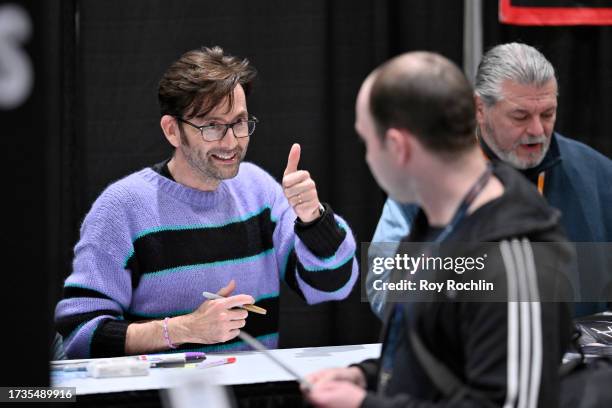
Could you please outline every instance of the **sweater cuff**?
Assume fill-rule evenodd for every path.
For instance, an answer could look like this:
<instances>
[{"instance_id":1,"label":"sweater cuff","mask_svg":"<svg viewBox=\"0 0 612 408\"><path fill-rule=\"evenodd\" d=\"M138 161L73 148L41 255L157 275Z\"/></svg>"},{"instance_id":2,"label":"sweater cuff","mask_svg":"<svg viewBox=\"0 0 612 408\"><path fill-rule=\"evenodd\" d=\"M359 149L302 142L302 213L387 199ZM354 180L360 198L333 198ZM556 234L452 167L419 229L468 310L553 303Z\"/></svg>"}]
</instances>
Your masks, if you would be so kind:
<instances>
[{"instance_id":1,"label":"sweater cuff","mask_svg":"<svg viewBox=\"0 0 612 408\"><path fill-rule=\"evenodd\" d=\"M125 356L125 345L127 329L130 323L129 321L109 319L108 320L102 321L94 332L91 344L91 358Z\"/></svg>"},{"instance_id":2,"label":"sweater cuff","mask_svg":"<svg viewBox=\"0 0 612 408\"><path fill-rule=\"evenodd\" d=\"M336 222L333 211L328 204L323 203L325 210L319 218L309 223L304 223L297 219L294 228L297 235L313 254L320 258L325 258L333 256L342 243L346 235L346 231L340 228Z\"/></svg>"}]
</instances>

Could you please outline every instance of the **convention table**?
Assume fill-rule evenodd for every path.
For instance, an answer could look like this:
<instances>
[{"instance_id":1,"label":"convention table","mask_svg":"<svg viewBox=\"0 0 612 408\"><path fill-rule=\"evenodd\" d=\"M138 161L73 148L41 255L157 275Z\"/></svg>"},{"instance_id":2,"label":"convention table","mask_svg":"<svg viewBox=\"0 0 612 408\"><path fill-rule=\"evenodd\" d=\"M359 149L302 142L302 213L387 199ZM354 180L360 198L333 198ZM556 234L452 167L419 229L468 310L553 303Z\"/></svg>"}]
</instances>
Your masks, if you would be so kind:
<instances>
[{"instance_id":1,"label":"convention table","mask_svg":"<svg viewBox=\"0 0 612 408\"><path fill-rule=\"evenodd\" d=\"M227 357L236 357L235 363L200 369L189 363L184 367L160 368L151 368L148 376L105 378L91 378L84 372L54 372L51 381L54 386L76 387L78 406L160 406L159 391L179 386L189 380L197 379L211 385L230 386L239 405L245 407L264 407L298 405L301 400L298 384L292 376L260 352L250 351L229 353L207 353L207 361L220 360ZM379 357L381 344L354 345L270 350L270 352L302 376L324 368L347 366L366 359Z\"/></svg>"}]
</instances>

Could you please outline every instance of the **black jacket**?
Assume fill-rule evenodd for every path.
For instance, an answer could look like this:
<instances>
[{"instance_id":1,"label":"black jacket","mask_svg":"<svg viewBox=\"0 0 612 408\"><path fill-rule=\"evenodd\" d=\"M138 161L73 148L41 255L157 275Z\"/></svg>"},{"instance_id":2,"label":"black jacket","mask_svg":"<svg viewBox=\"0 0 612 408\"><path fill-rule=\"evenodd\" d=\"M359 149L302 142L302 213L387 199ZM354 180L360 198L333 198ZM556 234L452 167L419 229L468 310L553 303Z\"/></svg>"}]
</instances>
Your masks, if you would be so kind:
<instances>
[{"instance_id":1,"label":"black jacket","mask_svg":"<svg viewBox=\"0 0 612 408\"><path fill-rule=\"evenodd\" d=\"M558 400L558 367L571 336L571 322L568 304L561 302L544 302L476 301L461 296L451 299L443 292L436 301L402 304L406 318L403 324L404 331L394 358L393 374L386 387L384 396L377 393L379 360L368 360L358 365L366 376L369 390L362 407L457 407L518 406L520 398L526 398L526 407L555 407ZM496 291L515 290L514 295L523 295L537 287L540 300L560 299L554 296L565 289L565 268L571 259L565 236L559 224L559 212L548 205L533 186L518 173L506 165L496 164L493 172L506 188L502 196L485 204L463 219L447 241L461 244L465 254L472 255L487 247L487 266L476 279L483 278L496 283ZM427 375L414 352L406 334L411 330L415 330L428 350L453 372L465 385L476 392L451 402L445 398ZM499 249L502 243L525 238L530 241L511 254L524 260L534 259L537 285L530 285L526 268L511 269L504 260ZM415 220L408 242L421 242L429 226L422 210ZM530 242L550 242L534 249ZM519 284L513 286L507 283L518 280ZM388 319L382 334L388 331ZM383 354L388 345L383 340ZM536 252L533 257L527 249ZM515 257L516 266L521 265ZM521 297L530 300L534 297Z\"/></svg>"}]
</instances>

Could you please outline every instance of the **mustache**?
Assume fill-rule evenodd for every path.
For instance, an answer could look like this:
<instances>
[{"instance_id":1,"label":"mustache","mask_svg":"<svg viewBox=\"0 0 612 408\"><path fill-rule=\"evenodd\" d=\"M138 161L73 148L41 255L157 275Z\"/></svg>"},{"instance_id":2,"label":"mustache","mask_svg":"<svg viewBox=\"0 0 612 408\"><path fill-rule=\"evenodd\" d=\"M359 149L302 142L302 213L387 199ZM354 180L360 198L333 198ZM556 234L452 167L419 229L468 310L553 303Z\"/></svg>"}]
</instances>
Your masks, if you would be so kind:
<instances>
[{"instance_id":1,"label":"mustache","mask_svg":"<svg viewBox=\"0 0 612 408\"><path fill-rule=\"evenodd\" d=\"M237 148L229 150L223 149L217 149L211 150L207 153L210 155L214 155L212 154L219 155L231 155L235 154L239 156L242 154L243 150L242 148L238 147Z\"/></svg>"},{"instance_id":2,"label":"mustache","mask_svg":"<svg viewBox=\"0 0 612 408\"><path fill-rule=\"evenodd\" d=\"M546 136L545 135L542 135L538 136L529 136L522 138L518 141L522 144L529 144L544 143L548 140Z\"/></svg>"},{"instance_id":3,"label":"mustache","mask_svg":"<svg viewBox=\"0 0 612 408\"><path fill-rule=\"evenodd\" d=\"M527 136L523 137L516 141L512 147L513 149L517 148L522 145L531 144L539 144L537 143L546 144L548 140L548 139L546 135L540 135L538 136Z\"/></svg>"}]
</instances>

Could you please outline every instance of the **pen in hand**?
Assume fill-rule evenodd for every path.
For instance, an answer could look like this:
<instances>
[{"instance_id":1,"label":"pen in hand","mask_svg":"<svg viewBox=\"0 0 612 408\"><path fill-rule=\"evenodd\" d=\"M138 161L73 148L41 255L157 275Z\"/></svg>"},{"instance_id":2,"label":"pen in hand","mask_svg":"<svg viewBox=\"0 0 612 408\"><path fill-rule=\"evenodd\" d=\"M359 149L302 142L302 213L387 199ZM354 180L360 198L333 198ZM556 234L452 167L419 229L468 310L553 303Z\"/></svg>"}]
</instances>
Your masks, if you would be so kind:
<instances>
[{"instance_id":1,"label":"pen in hand","mask_svg":"<svg viewBox=\"0 0 612 408\"><path fill-rule=\"evenodd\" d=\"M249 304L244 304L246 305L239 306L239 307L248 311L251 312L264 315L268 313L267 312L266 310L258 306ZM211 293L206 291L202 293L203 296L210 300L219 299L224 299L224 297L217 294Z\"/></svg>"}]
</instances>

